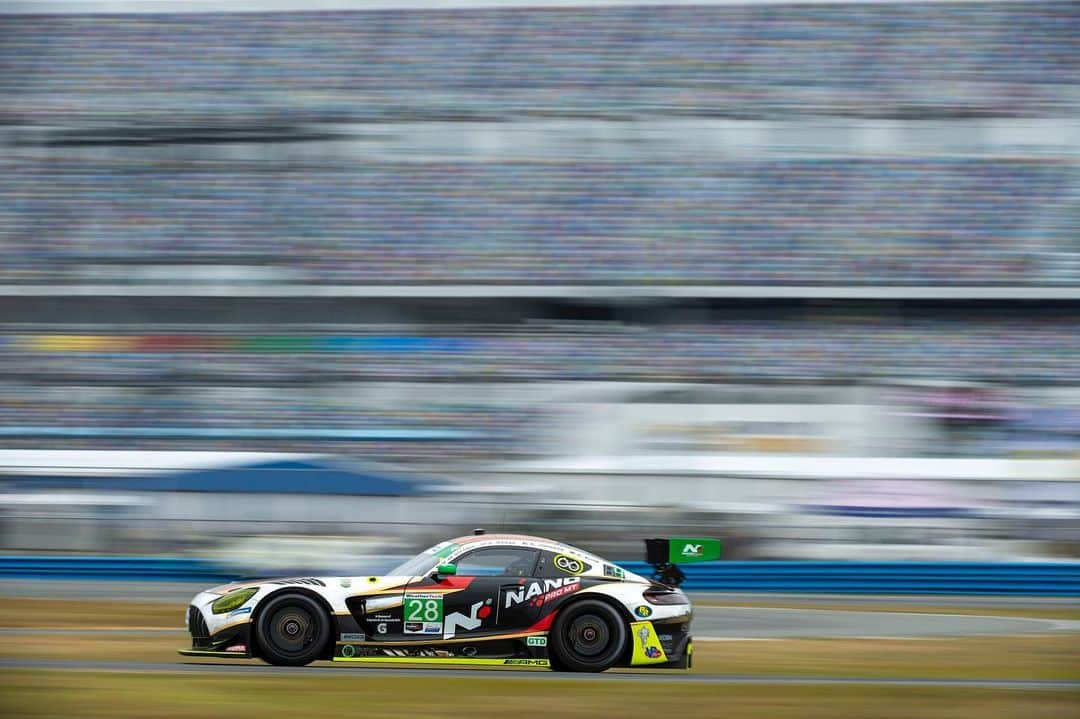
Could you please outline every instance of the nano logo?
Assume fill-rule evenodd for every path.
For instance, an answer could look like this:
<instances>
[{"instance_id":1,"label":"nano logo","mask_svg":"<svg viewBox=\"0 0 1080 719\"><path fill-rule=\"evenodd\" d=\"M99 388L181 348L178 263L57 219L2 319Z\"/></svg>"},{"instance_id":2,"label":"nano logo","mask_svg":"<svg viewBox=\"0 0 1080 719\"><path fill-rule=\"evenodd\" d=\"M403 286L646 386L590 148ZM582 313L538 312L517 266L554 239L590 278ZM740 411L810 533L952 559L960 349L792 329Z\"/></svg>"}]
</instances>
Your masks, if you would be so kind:
<instances>
[{"instance_id":1,"label":"nano logo","mask_svg":"<svg viewBox=\"0 0 1080 719\"><path fill-rule=\"evenodd\" d=\"M703 551L701 544L686 543L682 551L682 556L700 556Z\"/></svg>"}]
</instances>

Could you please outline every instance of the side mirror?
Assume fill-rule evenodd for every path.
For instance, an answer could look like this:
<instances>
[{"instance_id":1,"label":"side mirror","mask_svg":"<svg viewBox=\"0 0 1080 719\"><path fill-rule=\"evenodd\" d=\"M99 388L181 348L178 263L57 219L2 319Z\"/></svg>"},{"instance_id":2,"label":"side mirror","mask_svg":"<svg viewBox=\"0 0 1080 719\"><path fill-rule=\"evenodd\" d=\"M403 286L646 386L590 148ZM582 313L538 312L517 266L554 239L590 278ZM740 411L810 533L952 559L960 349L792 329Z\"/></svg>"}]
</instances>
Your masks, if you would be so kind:
<instances>
[{"instance_id":1,"label":"side mirror","mask_svg":"<svg viewBox=\"0 0 1080 719\"><path fill-rule=\"evenodd\" d=\"M457 569L456 564L448 563L438 565L434 573L437 576L453 576L457 574Z\"/></svg>"}]
</instances>

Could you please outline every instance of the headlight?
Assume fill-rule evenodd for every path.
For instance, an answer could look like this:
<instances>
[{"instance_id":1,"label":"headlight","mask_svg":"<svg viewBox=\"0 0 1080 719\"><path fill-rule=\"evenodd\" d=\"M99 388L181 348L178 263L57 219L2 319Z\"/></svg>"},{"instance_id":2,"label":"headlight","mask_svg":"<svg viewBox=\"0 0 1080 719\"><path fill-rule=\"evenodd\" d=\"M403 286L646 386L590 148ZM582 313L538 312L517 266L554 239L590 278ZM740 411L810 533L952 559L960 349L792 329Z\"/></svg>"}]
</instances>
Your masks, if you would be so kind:
<instances>
[{"instance_id":1,"label":"headlight","mask_svg":"<svg viewBox=\"0 0 1080 719\"><path fill-rule=\"evenodd\" d=\"M258 588L252 588L238 589L214 601L211 606L213 614L224 614L235 610L239 608L258 592Z\"/></svg>"},{"instance_id":2,"label":"headlight","mask_svg":"<svg viewBox=\"0 0 1080 719\"><path fill-rule=\"evenodd\" d=\"M680 590L649 590L643 593L644 599L650 603L656 605L688 605L689 601L685 594Z\"/></svg>"}]
</instances>

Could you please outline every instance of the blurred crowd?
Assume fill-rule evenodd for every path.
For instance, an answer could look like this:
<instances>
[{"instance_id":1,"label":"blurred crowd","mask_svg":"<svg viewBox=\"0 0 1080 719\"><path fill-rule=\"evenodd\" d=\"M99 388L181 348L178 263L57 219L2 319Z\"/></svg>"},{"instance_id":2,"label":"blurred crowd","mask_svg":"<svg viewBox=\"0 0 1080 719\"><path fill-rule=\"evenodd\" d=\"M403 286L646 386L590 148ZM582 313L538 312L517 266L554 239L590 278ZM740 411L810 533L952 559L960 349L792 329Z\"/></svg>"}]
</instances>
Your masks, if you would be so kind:
<instances>
[{"instance_id":1,"label":"blurred crowd","mask_svg":"<svg viewBox=\"0 0 1080 719\"><path fill-rule=\"evenodd\" d=\"M220 277L207 267L227 266L246 281L298 283L536 283L731 284L745 283L1070 284L1080 279L1076 242L1077 164L1066 155L965 158L942 155L735 159L635 158L627 147L606 162L551 158L524 160L509 146L480 162L425 156L422 140L402 161L294 156L274 161L272 148L363 134L371 122L404 123L513 120L551 123L558 118L652 121L665 118L789 119L803 115L929 120L962 117L1067 118L1075 112L1080 73L1074 44L1080 4L973 2L785 6L735 5L423 10L287 13L6 16L0 55L4 156L0 161L0 282L136 281L147 276L131 266L199 266L168 275L172 281Z\"/></svg>"},{"instance_id":2,"label":"blurred crowd","mask_svg":"<svg viewBox=\"0 0 1080 719\"><path fill-rule=\"evenodd\" d=\"M386 459L416 460L485 458L504 459L538 450L528 446L526 431L544 414L540 408L411 396L408 402L374 404L334 386L236 388L224 386L186 386L182 384L108 387L10 384L0 386L0 434L6 447L35 448L151 449L194 450L269 449L280 451L353 452Z\"/></svg>"},{"instance_id":3,"label":"blurred crowd","mask_svg":"<svg viewBox=\"0 0 1080 719\"><path fill-rule=\"evenodd\" d=\"M520 115L620 116L657 113L744 116L801 113L887 116L987 114L1025 116L1059 113L1075 101L1077 4L1062 2L791 5L778 14L770 4L733 5L424 10L389 10L354 14L326 12L262 14L24 16L8 18L0 48L0 92L4 93L3 121L159 117L174 122L206 117L341 120L436 117L505 119Z\"/></svg>"},{"instance_id":4,"label":"blurred crowd","mask_svg":"<svg viewBox=\"0 0 1080 719\"><path fill-rule=\"evenodd\" d=\"M0 281L86 279L87 268L138 264L227 265L259 268L263 278L310 283L753 283L1070 284L1080 280L1073 193L1080 182L1078 164L1057 160L827 159L707 164L666 163L444 163L360 164L352 161L332 167L216 162L137 162L108 156L82 159L10 160L0 165L0 247L4 255Z\"/></svg>"}]
</instances>

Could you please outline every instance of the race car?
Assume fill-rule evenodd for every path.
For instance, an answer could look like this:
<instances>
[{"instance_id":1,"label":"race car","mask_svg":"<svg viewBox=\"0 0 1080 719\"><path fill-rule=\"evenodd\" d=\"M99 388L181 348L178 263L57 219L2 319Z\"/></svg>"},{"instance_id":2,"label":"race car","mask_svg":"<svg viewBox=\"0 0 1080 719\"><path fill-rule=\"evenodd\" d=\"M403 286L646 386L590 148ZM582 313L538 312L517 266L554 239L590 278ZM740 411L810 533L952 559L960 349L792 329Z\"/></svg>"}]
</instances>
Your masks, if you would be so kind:
<instances>
[{"instance_id":1,"label":"race car","mask_svg":"<svg viewBox=\"0 0 1080 719\"><path fill-rule=\"evenodd\" d=\"M646 540L649 557L655 557L658 581L639 576L588 552L544 538L509 534L487 534L478 529L474 534L436 544L383 576L282 578L229 584L197 593L187 610L186 620L193 647L179 650L183 656L247 658L257 657L276 665L305 665L317 660L369 663L430 663L546 667L559 671L598 672L617 667L690 668L692 657L690 626L693 610L685 593L678 588L678 547L692 555L686 561L701 560L705 540Z\"/></svg>"}]
</instances>

